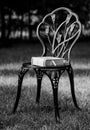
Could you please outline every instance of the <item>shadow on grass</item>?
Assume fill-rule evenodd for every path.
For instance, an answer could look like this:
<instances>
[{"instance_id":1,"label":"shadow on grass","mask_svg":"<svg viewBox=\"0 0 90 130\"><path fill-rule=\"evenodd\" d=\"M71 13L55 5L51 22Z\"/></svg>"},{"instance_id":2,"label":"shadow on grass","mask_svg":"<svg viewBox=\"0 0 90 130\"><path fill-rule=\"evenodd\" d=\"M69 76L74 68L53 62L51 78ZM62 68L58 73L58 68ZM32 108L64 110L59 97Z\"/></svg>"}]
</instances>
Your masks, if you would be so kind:
<instances>
[{"instance_id":1,"label":"shadow on grass","mask_svg":"<svg viewBox=\"0 0 90 130\"><path fill-rule=\"evenodd\" d=\"M15 100L16 94L16 87L12 86L10 87L6 86L4 87L0 87L0 129L7 130L42 130L45 128L46 128L45 130L51 130L55 129L55 130L59 129L64 130L88 130L90 127L90 113L87 109L86 107L90 107L90 104L87 105L89 106L85 106L85 109L88 111L79 111L75 108L73 103L72 98L70 95L68 96L60 92L59 95L59 103L60 115L61 123L56 125L54 115L53 99L53 95L47 92L42 90L41 95L40 106L36 105L35 101L36 93L36 86L34 86L30 88L24 87L22 88L22 92L19 104L17 110L18 111L14 114L12 114L12 111ZM78 98L77 100L79 100Z\"/></svg>"}]
</instances>

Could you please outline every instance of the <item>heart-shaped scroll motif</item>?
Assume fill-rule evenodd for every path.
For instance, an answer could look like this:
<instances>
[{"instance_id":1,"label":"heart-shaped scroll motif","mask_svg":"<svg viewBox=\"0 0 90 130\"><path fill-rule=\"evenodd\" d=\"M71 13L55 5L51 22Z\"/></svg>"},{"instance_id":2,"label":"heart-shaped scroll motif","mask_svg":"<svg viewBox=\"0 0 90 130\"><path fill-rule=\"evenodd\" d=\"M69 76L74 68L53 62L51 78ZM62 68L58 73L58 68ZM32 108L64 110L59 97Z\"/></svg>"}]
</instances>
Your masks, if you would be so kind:
<instances>
[{"instance_id":1,"label":"heart-shaped scroll motif","mask_svg":"<svg viewBox=\"0 0 90 130\"><path fill-rule=\"evenodd\" d=\"M43 54L46 52L50 55L53 56L60 57L64 57L67 53L68 57L68 60L70 56L70 52L72 47L78 38L80 34L81 29L81 25L78 19L78 16L70 10L66 8L62 7L60 8L59 8L50 13L44 17L42 21L39 25L37 29L37 33L38 37L40 40L43 46L44 53Z\"/></svg>"}]
</instances>

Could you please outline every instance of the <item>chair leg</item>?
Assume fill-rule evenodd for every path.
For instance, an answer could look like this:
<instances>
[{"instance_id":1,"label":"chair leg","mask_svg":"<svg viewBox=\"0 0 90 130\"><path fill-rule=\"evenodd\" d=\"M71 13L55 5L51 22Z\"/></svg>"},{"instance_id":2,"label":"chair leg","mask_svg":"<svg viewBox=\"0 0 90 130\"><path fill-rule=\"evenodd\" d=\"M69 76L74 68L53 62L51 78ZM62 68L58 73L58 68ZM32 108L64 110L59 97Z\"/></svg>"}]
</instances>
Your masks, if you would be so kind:
<instances>
[{"instance_id":1,"label":"chair leg","mask_svg":"<svg viewBox=\"0 0 90 130\"><path fill-rule=\"evenodd\" d=\"M35 69L36 74L37 78L37 92L36 99L36 103L39 103L40 98L41 86L42 79L43 75L43 72L41 70L37 69L38 70Z\"/></svg>"},{"instance_id":2,"label":"chair leg","mask_svg":"<svg viewBox=\"0 0 90 130\"><path fill-rule=\"evenodd\" d=\"M25 74L28 70L29 69L25 68L22 66L18 76L18 87L16 99L13 110L13 112L14 114L16 110L18 105L21 93L21 89L23 80L23 78Z\"/></svg>"},{"instance_id":3,"label":"chair leg","mask_svg":"<svg viewBox=\"0 0 90 130\"><path fill-rule=\"evenodd\" d=\"M59 110L58 107L58 87L55 88L53 85L53 93L54 101L55 113L56 122L60 122Z\"/></svg>"},{"instance_id":4,"label":"chair leg","mask_svg":"<svg viewBox=\"0 0 90 130\"><path fill-rule=\"evenodd\" d=\"M39 103L40 99L41 86L41 84L42 78L38 78L37 76L37 92L36 99L36 103Z\"/></svg>"},{"instance_id":5,"label":"chair leg","mask_svg":"<svg viewBox=\"0 0 90 130\"><path fill-rule=\"evenodd\" d=\"M59 73L55 72L54 76L52 73L53 76L51 76L51 80L53 91L54 105L55 110L55 114L56 122L60 122L60 119L58 105L58 89L59 77Z\"/></svg>"},{"instance_id":6,"label":"chair leg","mask_svg":"<svg viewBox=\"0 0 90 130\"><path fill-rule=\"evenodd\" d=\"M76 108L80 110L80 109L77 103L75 94L74 85L74 76L72 67L70 66L67 70L69 76L71 88L71 92L74 104Z\"/></svg>"}]
</instances>

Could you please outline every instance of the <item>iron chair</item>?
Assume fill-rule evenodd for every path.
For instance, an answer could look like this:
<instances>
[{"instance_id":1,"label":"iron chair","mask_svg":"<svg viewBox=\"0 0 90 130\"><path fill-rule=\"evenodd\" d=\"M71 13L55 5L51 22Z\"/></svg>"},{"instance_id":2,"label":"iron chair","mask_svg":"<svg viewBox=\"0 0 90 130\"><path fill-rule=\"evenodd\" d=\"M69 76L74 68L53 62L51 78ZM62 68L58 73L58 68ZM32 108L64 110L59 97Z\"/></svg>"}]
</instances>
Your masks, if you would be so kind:
<instances>
[{"instance_id":1,"label":"iron chair","mask_svg":"<svg viewBox=\"0 0 90 130\"><path fill-rule=\"evenodd\" d=\"M51 82L52 86L54 102L55 113L55 117L56 121L60 121L59 111L58 106L58 85L60 77L63 72L67 71L69 77L71 88L71 92L73 100L74 103L76 108L80 109L77 103L74 90L74 80L73 69L71 65L71 61L70 57L71 53L71 50L73 46L79 37L81 32L81 25L80 23L77 15L69 9L64 7L61 7L56 9L50 13L46 15L38 26L37 29L37 36L42 44L43 50L42 56L38 57L32 57L32 58L31 62L27 63L23 63L18 76L18 87L16 100L14 105L13 114L16 111L20 97L22 84L23 78L26 73L32 68L35 72L37 77L37 90L36 103L39 103L40 98L41 84L43 75L46 74L49 78ZM40 62L43 61L42 63Z\"/></svg>"}]
</instances>

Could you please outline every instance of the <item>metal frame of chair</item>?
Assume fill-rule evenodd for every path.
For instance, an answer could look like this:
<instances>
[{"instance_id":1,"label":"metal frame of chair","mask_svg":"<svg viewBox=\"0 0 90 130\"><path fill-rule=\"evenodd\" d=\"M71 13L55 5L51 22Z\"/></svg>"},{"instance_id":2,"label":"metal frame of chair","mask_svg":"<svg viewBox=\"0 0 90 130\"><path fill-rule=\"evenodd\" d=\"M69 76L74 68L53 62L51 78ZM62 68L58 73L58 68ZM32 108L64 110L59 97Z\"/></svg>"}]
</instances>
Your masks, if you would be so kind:
<instances>
[{"instance_id":1,"label":"metal frame of chair","mask_svg":"<svg viewBox=\"0 0 90 130\"><path fill-rule=\"evenodd\" d=\"M69 9L64 7L60 7L45 16L40 24L38 25L37 30L37 35L41 43L43 48L43 52L41 57L44 57L49 55L53 57L57 57L64 58L67 63L63 65L55 66L40 66L32 65L31 62L25 63L22 66L19 73L18 78L18 87L16 100L14 106L13 112L14 114L16 110L18 105L21 93L22 82L25 74L32 68L36 73L37 79L37 91L36 102L39 103L40 98L41 84L43 75L46 74L49 78L51 82L52 86L54 101L55 115L56 121L60 121L59 111L58 106L58 86L59 80L63 72L66 70L68 74L70 82L71 88L71 92L74 104L75 104L76 108L80 109L77 103L75 95L74 86L74 80L73 69L71 65L71 60L70 58L71 50L73 46L76 42L80 35L81 31L81 25L78 19L78 16Z\"/></svg>"}]
</instances>

